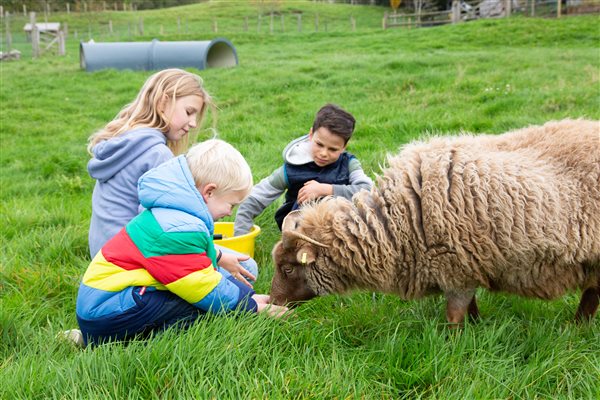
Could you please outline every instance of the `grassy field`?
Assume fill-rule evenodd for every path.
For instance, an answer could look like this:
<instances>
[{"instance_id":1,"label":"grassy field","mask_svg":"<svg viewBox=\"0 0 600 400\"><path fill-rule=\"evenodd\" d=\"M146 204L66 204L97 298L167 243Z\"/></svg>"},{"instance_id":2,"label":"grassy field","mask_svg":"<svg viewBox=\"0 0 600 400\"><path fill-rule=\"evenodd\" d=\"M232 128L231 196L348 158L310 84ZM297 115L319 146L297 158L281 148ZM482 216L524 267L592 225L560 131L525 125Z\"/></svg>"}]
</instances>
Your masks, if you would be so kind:
<instances>
[{"instance_id":1,"label":"grassy field","mask_svg":"<svg viewBox=\"0 0 600 400\"><path fill-rule=\"evenodd\" d=\"M75 301L78 283L88 263L87 236L93 182L86 173L86 138L133 98L150 72L119 71L85 72L79 69L78 42L69 40L65 57L0 63L0 264L0 398L131 398L300 399L349 398L600 399L600 325L597 317L591 324L575 325L572 320L578 301L578 293L550 302L479 292L482 321L453 332L445 326L444 301L440 296L409 303L390 295L363 293L318 298L297 309L293 318L283 321L244 315L234 318L209 318L186 332L169 331L150 340L80 350L55 338L59 332L76 326ZM382 10L296 1L282 6L346 16L365 9L363 18L374 23L374 29L289 32L278 34L232 31L218 32L235 44L241 64L235 68L198 71L219 105L217 127L220 137L234 144L247 157L257 182L280 164L282 146L308 130L317 109L326 102L337 102L355 115L359 124L348 149L359 157L367 173L374 178L387 155L409 141L430 133L456 134L460 131L496 133L567 117L600 119L600 36L598 16L564 18L559 20L513 18L415 30L381 30L375 27ZM264 229L257 242L256 258L262 271L255 289L268 293L272 272L270 250L280 235L272 218L275 204L255 221ZM210 20L214 12L227 13L234 3L224 1L144 14L147 31L156 31L161 16L185 14L189 19ZM167 35L161 40L204 40L213 37L200 25L189 24L189 35ZM87 26L91 17L70 15L70 29ZM212 135L202 131L201 140Z\"/></svg>"}]
</instances>

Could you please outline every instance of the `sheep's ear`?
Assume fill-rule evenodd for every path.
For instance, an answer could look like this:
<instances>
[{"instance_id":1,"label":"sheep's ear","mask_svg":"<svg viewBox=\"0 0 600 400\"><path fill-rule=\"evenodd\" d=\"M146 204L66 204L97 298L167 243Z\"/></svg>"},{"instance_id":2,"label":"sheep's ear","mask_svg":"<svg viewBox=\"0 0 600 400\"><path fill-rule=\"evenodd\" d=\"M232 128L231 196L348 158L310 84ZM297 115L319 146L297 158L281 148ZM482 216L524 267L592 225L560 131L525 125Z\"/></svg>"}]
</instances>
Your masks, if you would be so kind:
<instances>
[{"instance_id":1,"label":"sheep's ear","mask_svg":"<svg viewBox=\"0 0 600 400\"><path fill-rule=\"evenodd\" d=\"M316 261L316 252L314 247L308 244L303 246L298 250L297 255L297 261L302 265L306 265L310 263L312 263Z\"/></svg>"},{"instance_id":2,"label":"sheep's ear","mask_svg":"<svg viewBox=\"0 0 600 400\"><path fill-rule=\"evenodd\" d=\"M300 210L294 210L287 215L284 219L282 225L282 239L284 248L292 248L295 244L298 238L295 234L290 234L290 232L295 232L299 225L301 219Z\"/></svg>"},{"instance_id":3,"label":"sheep's ear","mask_svg":"<svg viewBox=\"0 0 600 400\"><path fill-rule=\"evenodd\" d=\"M294 231L298 228L299 222L301 218L301 211L299 210L294 210L289 213L284 219L282 225L282 232L289 231Z\"/></svg>"}]
</instances>

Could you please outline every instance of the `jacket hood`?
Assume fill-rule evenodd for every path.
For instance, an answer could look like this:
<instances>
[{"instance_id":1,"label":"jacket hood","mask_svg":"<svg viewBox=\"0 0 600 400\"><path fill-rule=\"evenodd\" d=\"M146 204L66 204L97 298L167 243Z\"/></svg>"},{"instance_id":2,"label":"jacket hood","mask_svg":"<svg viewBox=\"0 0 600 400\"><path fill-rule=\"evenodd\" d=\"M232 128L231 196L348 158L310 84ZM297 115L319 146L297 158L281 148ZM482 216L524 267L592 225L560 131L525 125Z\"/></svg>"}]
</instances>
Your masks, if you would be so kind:
<instances>
[{"instance_id":1,"label":"jacket hood","mask_svg":"<svg viewBox=\"0 0 600 400\"><path fill-rule=\"evenodd\" d=\"M305 135L290 142L284 149L282 154L285 162L294 165L302 165L313 161L312 155L310 149L310 144L309 135Z\"/></svg>"},{"instance_id":2,"label":"jacket hood","mask_svg":"<svg viewBox=\"0 0 600 400\"><path fill-rule=\"evenodd\" d=\"M163 208L179 210L201 219L211 233L214 231L214 222L202 196L195 186L194 180L184 155L180 155L146 172L138 181L138 192L140 203L143 207L149 209L158 207Z\"/></svg>"},{"instance_id":3,"label":"jacket hood","mask_svg":"<svg viewBox=\"0 0 600 400\"><path fill-rule=\"evenodd\" d=\"M105 181L111 178L129 164L153 146L166 144L166 138L164 134L158 130L153 128L138 128L127 132L119 136L100 142L92 148L93 157L88 163L88 170L91 177L100 181Z\"/></svg>"}]
</instances>

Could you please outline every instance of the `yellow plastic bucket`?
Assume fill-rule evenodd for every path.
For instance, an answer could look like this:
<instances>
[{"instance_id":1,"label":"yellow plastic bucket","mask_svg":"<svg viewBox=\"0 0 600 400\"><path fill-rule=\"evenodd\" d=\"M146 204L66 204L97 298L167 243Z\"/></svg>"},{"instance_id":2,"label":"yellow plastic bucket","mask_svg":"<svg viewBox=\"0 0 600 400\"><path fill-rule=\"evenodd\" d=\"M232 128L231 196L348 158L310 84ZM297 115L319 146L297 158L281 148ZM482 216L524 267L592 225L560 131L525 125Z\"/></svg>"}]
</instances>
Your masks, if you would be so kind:
<instances>
[{"instance_id":1,"label":"yellow plastic bucket","mask_svg":"<svg viewBox=\"0 0 600 400\"><path fill-rule=\"evenodd\" d=\"M222 246L241 253L246 254L252 257L254 256L255 238L259 235L261 230L259 226L255 225L251 228L249 233L238 236L234 236L234 222L215 222L214 233L216 235L222 235L222 239L214 240L214 244Z\"/></svg>"}]
</instances>

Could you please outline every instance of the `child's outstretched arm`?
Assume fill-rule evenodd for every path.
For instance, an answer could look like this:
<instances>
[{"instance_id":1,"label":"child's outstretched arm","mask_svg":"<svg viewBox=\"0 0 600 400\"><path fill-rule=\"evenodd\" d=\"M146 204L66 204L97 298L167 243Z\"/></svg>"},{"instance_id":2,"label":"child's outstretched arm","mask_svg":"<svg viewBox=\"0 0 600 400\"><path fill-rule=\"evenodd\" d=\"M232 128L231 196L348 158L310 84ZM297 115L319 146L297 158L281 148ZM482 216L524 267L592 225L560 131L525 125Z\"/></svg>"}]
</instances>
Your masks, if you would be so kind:
<instances>
[{"instance_id":1,"label":"child's outstretched arm","mask_svg":"<svg viewBox=\"0 0 600 400\"><path fill-rule=\"evenodd\" d=\"M218 265L226 270L236 279L251 288L253 287L248 281L248 280L256 281L256 276L255 276L240 264L240 261L247 261L250 257L246 255L239 255L221 252L221 256Z\"/></svg>"},{"instance_id":2,"label":"child's outstretched arm","mask_svg":"<svg viewBox=\"0 0 600 400\"><path fill-rule=\"evenodd\" d=\"M349 185L333 185L333 196L337 196L351 199L354 194L363 189L370 191L373 185L373 181L365 173L358 159L354 157L349 162Z\"/></svg>"},{"instance_id":3,"label":"child's outstretched arm","mask_svg":"<svg viewBox=\"0 0 600 400\"><path fill-rule=\"evenodd\" d=\"M280 167L268 177L261 180L258 184L254 186L249 196L238 208L234 224L234 235L237 236L248 233L252 227L254 218L264 211L268 206L281 196L287 187L285 180L283 167Z\"/></svg>"},{"instance_id":4,"label":"child's outstretched arm","mask_svg":"<svg viewBox=\"0 0 600 400\"><path fill-rule=\"evenodd\" d=\"M349 167L350 174L349 179L349 184L345 185L339 184L330 184L320 183L314 180L307 181L299 191L297 198L299 205L309 201L332 195L351 199L353 195L362 189L370 190L373 184L372 180L365 174L359 161L354 157L350 160Z\"/></svg>"},{"instance_id":5,"label":"child's outstretched arm","mask_svg":"<svg viewBox=\"0 0 600 400\"><path fill-rule=\"evenodd\" d=\"M320 183L314 180L309 181L305 182L303 187L299 190L298 194L297 199L298 204L302 204L309 201L318 199L323 197L333 195L333 184Z\"/></svg>"},{"instance_id":6,"label":"child's outstretched arm","mask_svg":"<svg viewBox=\"0 0 600 400\"><path fill-rule=\"evenodd\" d=\"M257 313L266 312L270 316L274 317L279 318L285 315L289 311L287 307L275 305L270 303L271 300L269 295L256 294L251 297L257 302Z\"/></svg>"}]
</instances>

